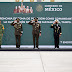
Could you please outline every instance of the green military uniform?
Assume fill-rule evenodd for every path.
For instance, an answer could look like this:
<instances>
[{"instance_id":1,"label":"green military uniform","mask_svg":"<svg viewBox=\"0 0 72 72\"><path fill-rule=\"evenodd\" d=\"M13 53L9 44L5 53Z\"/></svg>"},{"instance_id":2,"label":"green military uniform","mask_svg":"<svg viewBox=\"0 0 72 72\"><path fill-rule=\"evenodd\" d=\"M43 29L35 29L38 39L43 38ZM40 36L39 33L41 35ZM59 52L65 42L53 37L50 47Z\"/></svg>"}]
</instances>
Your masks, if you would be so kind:
<instances>
[{"instance_id":1,"label":"green military uniform","mask_svg":"<svg viewBox=\"0 0 72 72\"><path fill-rule=\"evenodd\" d=\"M38 45L39 33L41 33L41 27L40 23L36 22L38 23L34 22L31 21L27 24L32 25L33 29L32 31L33 37L33 41L34 47L35 49L35 37L36 39L36 46L38 49Z\"/></svg>"},{"instance_id":2,"label":"green military uniform","mask_svg":"<svg viewBox=\"0 0 72 72\"><path fill-rule=\"evenodd\" d=\"M0 47L1 49L2 39L2 35L4 32L4 25L2 24L0 24Z\"/></svg>"},{"instance_id":3,"label":"green military uniform","mask_svg":"<svg viewBox=\"0 0 72 72\"><path fill-rule=\"evenodd\" d=\"M14 26L15 30L16 43L16 47L19 48L20 46L20 42L21 34L23 33L22 24L20 23L16 23L12 22L11 25Z\"/></svg>"}]
</instances>

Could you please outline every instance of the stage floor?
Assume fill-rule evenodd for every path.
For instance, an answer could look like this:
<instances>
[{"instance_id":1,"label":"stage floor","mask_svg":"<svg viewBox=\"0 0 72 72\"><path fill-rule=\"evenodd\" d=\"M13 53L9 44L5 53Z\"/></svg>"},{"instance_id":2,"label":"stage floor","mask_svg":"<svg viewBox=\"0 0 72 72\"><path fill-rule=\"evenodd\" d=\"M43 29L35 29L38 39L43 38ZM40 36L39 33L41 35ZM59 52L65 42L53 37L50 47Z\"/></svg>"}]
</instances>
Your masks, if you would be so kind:
<instances>
[{"instance_id":1,"label":"stage floor","mask_svg":"<svg viewBox=\"0 0 72 72\"><path fill-rule=\"evenodd\" d=\"M16 46L14 45L2 45L0 51L72 51L72 46L67 46L69 45L65 46L64 45L62 46L61 44L59 50L58 48L54 49L54 45L39 45L39 49L35 48L36 49L33 49L33 45L21 45L20 48L16 48Z\"/></svg>"},{"instance_id":2,"label":"stage floor","mask_svg":"<svg viewBox=\"0 0 72 72\"><path fill-rule=\"evenodd\" d=\"M33 49L33 47L28 47L30 48L26 47L19 48L13 47L4 47L3 49L3 46L0 50L1 51L72 51L72 48L54 48L56 49L52 48L42 48L36 49L38 48Z\"/></svg>"}]
</instances>

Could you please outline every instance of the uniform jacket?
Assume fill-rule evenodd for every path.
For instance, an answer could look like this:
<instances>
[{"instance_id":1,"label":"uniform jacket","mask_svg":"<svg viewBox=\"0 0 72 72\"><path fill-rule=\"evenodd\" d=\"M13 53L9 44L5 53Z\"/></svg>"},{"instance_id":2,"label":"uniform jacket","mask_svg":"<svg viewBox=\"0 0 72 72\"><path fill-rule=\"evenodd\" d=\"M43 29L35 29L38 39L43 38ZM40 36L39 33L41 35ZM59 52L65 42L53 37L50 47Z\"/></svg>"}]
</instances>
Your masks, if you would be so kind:
<instances>
[{"instance_id":1,"label":"uniform jacket","mask_svg":"<svg viewBox=\"0 0 72 72\"><path fill-rule=\"evenodd\" d=\"M61 30L61 26L60 25L52 24L51 27L52 28L54 29L54 34L62 34Z\"/></svg>"},{"instance_id":2,"label":"uniform jacket","mask_svg":"<svg viewBox=\"0 0 72 72\"><path fill-rule=\"evenodd\" d=\"M20 23L16 23L12 22L11 25L14 26L15 30L15 35L19 35L23 33L22 24Z\"/></svg>"},{"instance_id":3,"label":"uniform jacket","mask_svg":"<svg viewBox=\"0 0 72 72\"><path fill-rule=\"evenodd\" d=\"M31 21L27 24L32 25L33 28L32 33L33 34L37 34L41 33L41 27L40 23L36 23Z\"/></svg>"}]
</instances>

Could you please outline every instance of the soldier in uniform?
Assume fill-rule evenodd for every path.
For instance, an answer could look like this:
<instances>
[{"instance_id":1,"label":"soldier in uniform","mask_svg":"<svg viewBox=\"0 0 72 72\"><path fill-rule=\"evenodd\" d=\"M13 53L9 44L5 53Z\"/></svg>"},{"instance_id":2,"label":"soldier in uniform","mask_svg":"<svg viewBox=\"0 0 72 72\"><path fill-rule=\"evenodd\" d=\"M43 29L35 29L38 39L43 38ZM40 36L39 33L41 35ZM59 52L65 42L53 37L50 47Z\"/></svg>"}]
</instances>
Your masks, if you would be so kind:
<instances>
[{"instance_id":1,"label":"soldier in uniform","mask_svg":"<svg viewBox=\"0 0 72 72\"><path fill-rule=\"evenodd\" d=\"M23 24L19 23L20 19L18 18L13 22L11 24L13 27L14 25L15 31L16 43L16 48L20 48L20 40L23 32L22 25Z\"/></svg>"},{"instance_id":2,"label":"soldier in uniform","mask_svg":"<svg viewBox=\"0 0 72 72\"><path fill-rule=\"evenodd\" d=\"M38 18L33 18L35 19L31 21L27 24L32 25L33 29L32 34L33 34L33 38L34 50L35 48L35 38L36 40L36 48L40 49L38 48L38 44L39 36L41 36L41 26L39 22L38 24Z\"/></svg>"},{"instance_id":3,"label":"soldier in uniform","mask_svg":"<svg viewBox=\"0 0 72 72\"><path fill-rule=\"evenodd\" d=\"M4 26L5 25L1 24L1 19L0 22L0 47L1 49L2 39L4 31Z\"/></svg>"},{"instance_id":4,"label":"soldier in uniform","mask_svg":"<svg viewBox=\"0 0 72 72\"><path fill-rule=\"evenodd\" d=\"M61 31L61 27L58 23L58 20L54 20L56 21L51 25L51 28L55 29L54 30L54 36L55 48L57 48L55 47L59 48L59 37L61 36L62 32Z\"/></svg>"}]
</instances>

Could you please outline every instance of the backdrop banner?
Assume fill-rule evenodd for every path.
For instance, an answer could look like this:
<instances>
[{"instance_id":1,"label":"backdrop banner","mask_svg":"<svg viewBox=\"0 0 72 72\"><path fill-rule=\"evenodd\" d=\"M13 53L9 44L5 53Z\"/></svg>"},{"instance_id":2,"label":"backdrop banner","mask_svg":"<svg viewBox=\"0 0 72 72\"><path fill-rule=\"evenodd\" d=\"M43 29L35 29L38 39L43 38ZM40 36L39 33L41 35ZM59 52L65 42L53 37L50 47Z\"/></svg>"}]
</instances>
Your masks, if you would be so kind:
<instances>
[{"instance_id":1,"label":"backdrop banner","mask_svg":"<svg viewBox=\"0 0 72 72\"><path fill-rule=\"evenodd\" d=\"M31 25L28 25L28 22L33 19L35 18L33 17L38 17L39 23L41 24L41 28L42 34L40 38L39 36L39 45L54 45L53 29L50 28L51 24L53 24L54 20L57 19L59 20L59 25L61 25L62 31L62 36L60 38L60 45L72 45L72 7L71 9L72 5L72 2L65 2L67 3L61 2L53 2L55 3L46 2L40 3L42 2L24 2L26 3L22 2L24 3L19 2L15 3L17 2L6 2L8 3L1 2L0 5L0 19L5 28L5 31L3 36L2 43L4 45L14 45L16 44L15 41L16 43L15 39L14 30L15 30L13 26L11 26L11 24L16 18L20 18L20 22L22 23L23 27L23 34L21 38L21 45L33 45L32 27ZM27 11L19 11L19 8L23 5L24 7Z\"/></svg>"}]
</instances>

